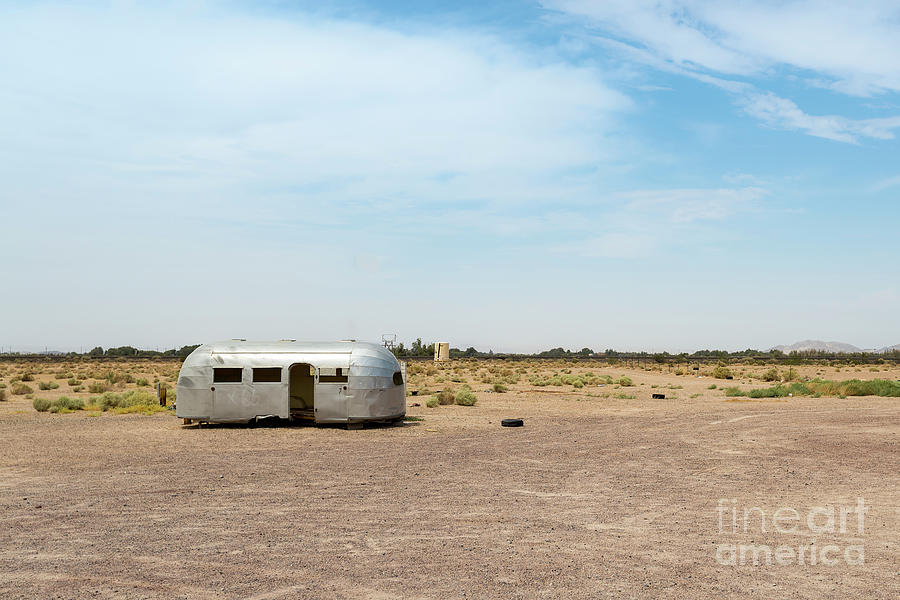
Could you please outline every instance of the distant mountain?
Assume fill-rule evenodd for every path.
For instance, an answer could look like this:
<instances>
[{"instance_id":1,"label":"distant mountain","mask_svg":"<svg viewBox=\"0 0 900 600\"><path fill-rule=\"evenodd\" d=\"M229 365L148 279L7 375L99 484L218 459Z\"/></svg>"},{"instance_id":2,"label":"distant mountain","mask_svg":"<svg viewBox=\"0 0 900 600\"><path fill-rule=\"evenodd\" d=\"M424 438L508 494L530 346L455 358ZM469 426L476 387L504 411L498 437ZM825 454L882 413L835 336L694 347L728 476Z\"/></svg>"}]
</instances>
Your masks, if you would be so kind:
<instances>
[{"instance_id":1,"label":"distant mountain","mask_svg":"<svg viewBox=\"0 0 900 600\"><path fill-rule=\"evenodd\" d=\"M829 342L818 340L803 340L790 345L782 345L773 347L772 350L778 350L787 353L794 351L800 352L809 350L835 353L856 353L864 351L859 348L850 344L838 342Z\"/></svg>"},{"instance_id":2,"label":"distant mountain","mask_svg":"<svg viewBox=\"0 0 900 600\"><path fill-rule=\"evenodd\" d=\"M900 344L877 349L861 349L850 344L839 342L829 342L818 340L803 340L790 345L781 345L771 348L771 350L777 350L787 354L794 351L800 352L807 351L818 351L832 353L857 353L861 352L876 353L886 353L894 351L900 351Z\"/></svg>"}]
</instances>

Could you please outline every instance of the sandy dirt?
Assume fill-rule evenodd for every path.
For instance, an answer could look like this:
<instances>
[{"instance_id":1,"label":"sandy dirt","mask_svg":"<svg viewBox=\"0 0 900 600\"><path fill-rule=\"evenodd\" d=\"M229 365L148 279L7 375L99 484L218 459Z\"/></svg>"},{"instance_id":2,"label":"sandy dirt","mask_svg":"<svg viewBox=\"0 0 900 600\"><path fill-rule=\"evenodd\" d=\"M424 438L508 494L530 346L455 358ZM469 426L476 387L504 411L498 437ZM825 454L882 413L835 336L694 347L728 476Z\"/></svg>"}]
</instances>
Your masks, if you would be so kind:
<instances>
[{"instance_id":1,"label":"sandy dirt","mask_svg":"<svg viewBox=\"0 0 900 600\"><path fill-rule=\"evenodd\" d=\"M897 598L900 594L900 398L791 398L772 401L728 401L709 379L617 367L593 371L633 377L635 386L620 389L635 398L602 397L613 388L532 387L524 380L503 394L485 392L492 386L469 379L480 400L475 407L445 406L426 408L422 397L409 397L410 413L424 421L357 431L309 426L184 426L171 415L51 414L35 412L21 395L0 405L0 598L612 598ZM814 540L817 548L835 545L838 564L719 565L720 545L809 546ZM812 506L855 506L860 496L868 507L861 535L853 513L845 533L813 533L805 522L793 533L775 533L770 517L777 508L795 509L804 521ZM719 499L734 499L738 512L756 506L770 515L765 533L755 512L747 532L732 532L728 514L719 532ZM847 564L842 553L849 546L864 546L864 565ZM502 417L524 417L524 428L500 428ZM844 372L840 377L898 377L897 373ZM667 400L650 400L651 392L666 392ZM423 376L416 387L436 387Z\"/></svg>"}]
</instances>

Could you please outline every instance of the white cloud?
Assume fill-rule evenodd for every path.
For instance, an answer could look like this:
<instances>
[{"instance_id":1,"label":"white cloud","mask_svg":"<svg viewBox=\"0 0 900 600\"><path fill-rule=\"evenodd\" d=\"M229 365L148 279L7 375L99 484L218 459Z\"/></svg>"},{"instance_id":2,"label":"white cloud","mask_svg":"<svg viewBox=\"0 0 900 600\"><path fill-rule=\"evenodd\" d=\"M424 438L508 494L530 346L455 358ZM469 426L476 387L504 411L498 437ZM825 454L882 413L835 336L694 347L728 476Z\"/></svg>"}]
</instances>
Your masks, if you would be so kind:
<instances>
[{"instance_id":1,"label":"white cloud","mask_svg":"<svg viewBox=\"0 0 900 600\"><path fill-rule=\"evenodd\" d=\"M314 202L312 198L361 203L454 202L485 199L545 200L553 187L545 183L555 173L586 165L596 166L619 154L622 145L610 139L619 126L615 117L631 107L627 97L605 85L596 70L557 62L543 54L508 45L491 36L449 30L413 32L351 22L294 17L280 21L206 8L89 10L85 8L34 8L8 12L0 22L0 68L4 73L0 106L6 118L0 126L10 177L15 180L52 175L72 189L110 191L142 183L142 191L186 209L215 192L219 209L226 212L230 200L250 197L282 203Z\"/></svg>"},{"instance_id":2,"label":"white cloud","mask_svg":"<svg viewBox=\"0 0 900 600\"><path fill-rule=\"evenodd\" d=\"M757 208L759 202L768 192L758 186L737 188L638 190L620 193L610 200L607 210L596 222L595 230L579 240L556 246L558 252L601 258L644 258L652 255L661 248L721 241L707 232L704 240L698 234L704 223L724 221Z\"/></svg>"},{"instance_id":3,"label":"white cloud","mask_svg":"<svg viewBox=\"0 0 900 600\"><path fill-rule=\"evenodd\" d=\"M796 0L782 3L716 2L704 0L549 0L544 4L586 24L602 44L619 52L630 59L662 70L686 75L737 94L747 113L774 127L800 131L813 136L854 144L860 138L893 139L893 130L900 127L900 117L853 119L833 115L817 116L805 113L793 101L760 91L746 80L750 77L762 87L785 66L810 85L858 96L900 92L900 5L888 0L847 3L822 0Z\"/></svg>"},{"instance_id":4,"label":"white cloud","mask_svg":"<svg viewBox=\"0 0 900 600\"><path fill-rule=\"evenodd\" d=\"M618 196L628 201L625 208L629 213L639 213L645 216L651 214L661 216L663 220L675 223L686 223L705 220L720 220L751 207L753 203L765 196L766 190L756 187L745 187L741 188L687 189L643 190L623 193Z\"/></svg>"},{"instance_id":5,"label":"white cloud","mask_svg":"<svg viewBox=\"0 0 900 600\"><path fill-rule=\"evenodd\" d=\"M644 258L650 256L659 247L659 241L646 233L636 232L607 232L580 242L565 245L558 247L557 251L585 256L590 258L629 259Z\"/></svg>"},{"instance_id":6,"label":"white cloud","mask_svg":"<svg viewBox=\"0 0 900 600\"><path fill-rule=\"evenodd\" d=\"M830 78L835 89L851 94L868 94L886 91L900 91L900 63L895 59L900 53L900 5L889 0L848 3L824 0L798 0L778 3L716 2L705 0L549 0L546 5L578 18L586 19L592 26L627 39L660 59L687 69L739 76L760 75L778 64L815 72Z\"/></svg>"},{"instance_id":7,"label":"white cloud","mask_svg":"<svg viewBox=\"0 0 900 600\"><path fill-rule=\"evenodd\" d=\"M723 175L722 179L728 183L739 185L739 184L760 186L766 184L767 182L752 174L746 173L733 173L729 174Z\"/></svg>"},{"instance_id":8,"label":"white cloud","mask_svg":"<svg viewBox=\"0 0 900 600\"><path fill-rule=\"evenodd\" d=\"M875 183L871 188L871 192L880 192L887 189L900 186L900 175L896 175L898 176L889 177L881 180Z\"/></svg>"},{"instance_id":9,"label":"white cloud","mask_svg":"<svg viewBox=\"0 0 900 600\"><path fill-rule=\"evenodd\" d=\"M880 139L894 139L893 130L900 128L900 117L873 119L850 119L835 115L819 116L804 113L793 101L770 94L753 94L743 101L745 112L772 127L789 130L798 130L813 136L844 142L856 143L860 137L866 137Z\"/></svg>"}]
</instances>

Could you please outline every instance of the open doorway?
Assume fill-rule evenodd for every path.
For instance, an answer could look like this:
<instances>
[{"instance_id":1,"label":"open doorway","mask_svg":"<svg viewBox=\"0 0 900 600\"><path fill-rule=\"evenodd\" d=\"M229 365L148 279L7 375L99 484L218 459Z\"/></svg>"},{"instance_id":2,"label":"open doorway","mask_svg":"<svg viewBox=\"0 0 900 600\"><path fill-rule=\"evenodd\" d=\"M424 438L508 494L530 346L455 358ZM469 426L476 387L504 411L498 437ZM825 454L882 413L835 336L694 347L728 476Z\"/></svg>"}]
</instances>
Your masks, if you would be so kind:
<instances>
[{"instance_id":1,"label":"open doorway","mask_svg":"<svg viewBox=\"0 0 900 600\"><path fill-rule=\"evenodd\" d=\"M291 418L315 419L315 367L307 363L298 363L291 366L289 372L289 408Z\"/></svg>"}]
</instances>

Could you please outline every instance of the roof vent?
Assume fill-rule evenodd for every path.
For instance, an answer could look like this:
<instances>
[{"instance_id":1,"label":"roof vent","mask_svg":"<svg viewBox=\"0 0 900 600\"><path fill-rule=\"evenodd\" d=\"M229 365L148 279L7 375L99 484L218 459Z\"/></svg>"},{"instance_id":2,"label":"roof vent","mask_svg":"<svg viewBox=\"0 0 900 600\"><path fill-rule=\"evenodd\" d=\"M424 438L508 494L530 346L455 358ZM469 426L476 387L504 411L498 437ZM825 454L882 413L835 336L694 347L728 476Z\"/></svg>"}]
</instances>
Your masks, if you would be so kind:
<instances>
[{"instance_id":1,"label":"roof vent","mask_svg":"<svg viewBox=\"0 0 900 600\"><path fill-rule=\"evenodd\" d=\"M232 338L232 341L247 341L246 338Z\"/></svg>"},{"instance_id":2,"label":"roof vent","mask_svg":"<svg viewBox=\"0 0 900 600\"><path fill-rule=\"evenodd\" d=\"M283 339L279 340L282 342L296 342L296 339L283 338Z\"/></svg>"}]
</instances>

